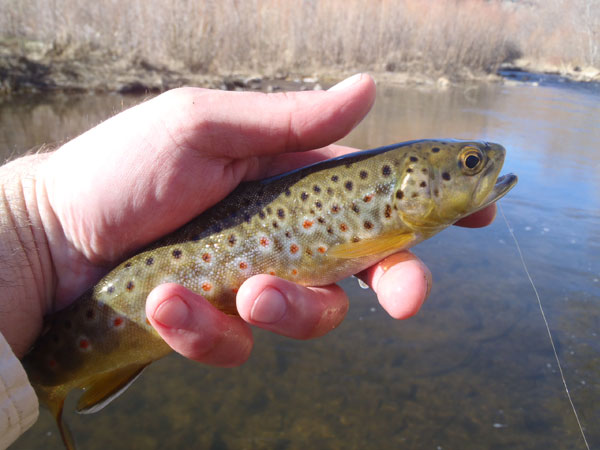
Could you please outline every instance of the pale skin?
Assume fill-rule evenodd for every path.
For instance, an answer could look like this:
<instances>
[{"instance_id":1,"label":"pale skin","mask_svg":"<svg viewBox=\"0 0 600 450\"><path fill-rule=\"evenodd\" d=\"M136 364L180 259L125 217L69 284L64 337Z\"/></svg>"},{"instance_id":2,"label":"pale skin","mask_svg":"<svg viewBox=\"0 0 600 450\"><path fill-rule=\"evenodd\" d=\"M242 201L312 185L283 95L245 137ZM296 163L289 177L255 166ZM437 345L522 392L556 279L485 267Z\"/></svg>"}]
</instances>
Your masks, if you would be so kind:
<instances>
[{"instance_id":1,"label":"pale skin","mask_svg":"<svg viewBox=\"0 0 600 450\"><path fill-rule=\"evenodd\" d=\"M198 88L184 88L170 91L117 115L52 152L21 158L0 168L1 201L0 256L0 329L17 356L22 357L42 330L43 316L67 306L118 262L149 243L174 230L226 196L240 181L257 179L355 150L331 144L346 135L367 113L374 102L375 86L369 75L358 75L329 91L268 94L212 91ZM305 287L268 275L258 275L244 282L237 295L238 317L224 315L200 296L174 283L156 287L147 298L146 311L153 326L174 350L191 359L218 366L236 366L247 360L253 343L249 324L300 340L321 336L340 325L348 309L348 299L339 286ZM431 276L425 265L407 250L389 257L358 275L375 290L381 306L395 319L405 319L417 313L431 287ZM496 215L494 205L460 221L462 226L477 227L488 225Z\"/></svg>"}]
</instances>

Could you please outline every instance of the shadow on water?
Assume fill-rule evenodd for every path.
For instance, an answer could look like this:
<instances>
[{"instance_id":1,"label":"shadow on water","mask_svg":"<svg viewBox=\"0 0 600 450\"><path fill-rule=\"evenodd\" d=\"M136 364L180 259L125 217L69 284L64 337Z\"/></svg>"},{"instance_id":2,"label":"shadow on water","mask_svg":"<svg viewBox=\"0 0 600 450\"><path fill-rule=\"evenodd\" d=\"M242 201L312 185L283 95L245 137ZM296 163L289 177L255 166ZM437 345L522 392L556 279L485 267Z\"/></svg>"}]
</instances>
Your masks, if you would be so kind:
<instances>
[{"instance_id":1,"label":"shadow on water","mask_svg":"<svg viewBox=\"0 0 600 450\"><path fill-rule=\"evenodd\" d=\"M563 389L538 306L505 223L499 217L492 226L480 230L450 229L414 249L433 271L434 285L429 300L416 317L399 323L383 313L372 292L360 289L354 279L342 282L351 299L351 310L341 327L320 340L297 342L256 329L255 349L249 363L238 369L218 369L201 366L174 355L154 364L127 393L98 414L88 416L66 415L82 448L205 448L209 449L384 448L521 448L526 449L585 448ZM592 448L600 446L600 267L600 151L600 96L584 90L497 84L460 87L439 91L380 86L375 110L343 143L365 148L425 137L479 138L502 143L509 149L505 168L520 175L520 184L502 202L542 298L571 392ZM44 142L65 140L139 99L114 96L25 98L0 105L0 140L9 153ZM14 448L62 448L50 415L44 412L35 427L19 440Z\"/></svg>"}]
</instances>

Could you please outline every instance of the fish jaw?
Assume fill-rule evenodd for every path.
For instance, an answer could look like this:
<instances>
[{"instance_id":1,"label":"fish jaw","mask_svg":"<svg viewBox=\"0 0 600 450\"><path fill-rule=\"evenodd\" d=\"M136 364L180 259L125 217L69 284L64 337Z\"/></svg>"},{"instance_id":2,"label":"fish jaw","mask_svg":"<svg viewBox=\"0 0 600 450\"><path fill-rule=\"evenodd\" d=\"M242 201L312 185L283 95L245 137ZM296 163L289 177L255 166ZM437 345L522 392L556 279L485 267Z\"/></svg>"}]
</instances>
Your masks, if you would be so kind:
<instances>
[{"instance_id":1,"label":"fish jaw","mask_svg":"<svg viewBox=\"0 0 600 450\"><path fill-rule=\"evenodd\" d=\"M483 202L474 212L482 209L497 201L503 197L516 185L518 181L518 177L513 173L509 173L498 177L495 184L493 188Z\"/></svg>"}]
</instances>

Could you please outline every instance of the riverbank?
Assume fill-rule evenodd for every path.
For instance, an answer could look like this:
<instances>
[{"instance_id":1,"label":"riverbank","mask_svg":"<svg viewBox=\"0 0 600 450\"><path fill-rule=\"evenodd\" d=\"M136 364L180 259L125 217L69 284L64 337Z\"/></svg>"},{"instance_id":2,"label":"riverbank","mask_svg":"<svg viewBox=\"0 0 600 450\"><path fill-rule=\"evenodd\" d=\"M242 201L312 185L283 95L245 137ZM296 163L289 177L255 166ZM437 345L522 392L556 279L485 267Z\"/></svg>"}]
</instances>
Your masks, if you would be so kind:
<instances>
[{"instance_id":1,"label":"riverbank","mask_svg":"<svg viewBox=\"0 0 600 450\"><path fill-rule=\"evenodd\" d=\"M72 92L109 92L130 93L159 92L185 85L190 85L230 90L255 90L269 92L281 90L320 89L328 87L355 72L346 70L333 70L316 72L278 71L266 75L253 73L203 73L191 70L180 64L167 65L152 63L142 57L136 56L125 57L97 49L72 47L60 48L55 45L37 41L14 41L0 41L0 95L8 95L12 93L53 91ZM427 74L416 71L371 71L378 81L397 84L426 86L443 88L453 83L468 81L497 81L502 79L496 75L479 71L472 71L465 68L450 77L437 74Z\"/></svg>"},{"instance_id":2,"label":"riverbank","mask_svg":"<svg viewBox=\"0 0 600 450\"><path fill-rule=\"evenodd\" d=\"M159 92L185 85L189 85L228 90L254 90L266 92L285 90L318 89L326 88L354 72L348 71L313 72L309 73L279 71L268 75L249 73L206 74L175 64L171 66L151 63L142 57L125 57L98 50L71 47L59 49L54 45L36 41L0 41L0 95L9 95L13 93L57 91L66 92L107 92L130 93ZM501 82L504 78L498 74L469 70L465 68L450 76L422 73L418 71L371 71L377 81L396 84L425 86L431 88L445 88L452 84L468 82ZM600 82L600 69L588 67L542 64L526 59L517 59L501 66L501 70L515 70L524 72L560 75L573 81Z\"/></svg>"},{"instance_id":3,"label":"riverbank","mask_svg":"<svg viewBox=\"0 0 600 450\"><path fill-rule=\"evenodd\" d=\"M4 93L28 90L100 91L134 92L160 91L185 84L231 89L258 89L267 91L287 88L284 83L293 83L296 88L324 87L353 73L366 71L387 82L433 86L445 86L466 81L494 79L503 65L509 64L520 69L562 74L577 80L595 80L598 72L586 66L600 67L600 9L590 7L589 0L511 2L500 0L438 0L434 2L415 0L332 0L313 2L284 2L280 0L214 1L188 0L174 3L166 0L132 0L128 2L64 0L54 0L50 8L45 0L23 0L18 2L0 2L0 88Z\"/></svg>"}]
</instances>

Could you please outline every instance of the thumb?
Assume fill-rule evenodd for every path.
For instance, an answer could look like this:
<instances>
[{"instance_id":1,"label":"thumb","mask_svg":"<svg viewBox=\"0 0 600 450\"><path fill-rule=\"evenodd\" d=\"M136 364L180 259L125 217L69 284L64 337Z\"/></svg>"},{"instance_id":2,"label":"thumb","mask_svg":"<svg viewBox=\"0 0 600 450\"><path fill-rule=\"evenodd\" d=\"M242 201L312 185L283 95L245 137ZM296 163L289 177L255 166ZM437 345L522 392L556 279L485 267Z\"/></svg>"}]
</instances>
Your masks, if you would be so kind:
<instances>
[{"instance_id":1,"label":"thumb","mask_svg":"<svg viewBox=\"0 0 600 450\"><path fill-rule=\"evenodd\" d=\"M165 110L172 112L166 116L173 126L166 125L166 129L173 129L178 124L186 124L184 130L178 129L178 137L188 147L202 148L204 152L214 152L214 156L221 158L240 159L255 156L270 156L283 152L301 151L323 147L342 138L356 126L372 107L375 96L375 84L368 74L356 74L327 91L286 92L271 94L252 92L231 92L196 89L192 91L186 89L170 91L171 96L184 98L158 97L154 100L167 102ZM231 124L236 124L234 133ZM178 105L174 109L169 105Z\"/></svg>"}]
</instances>

